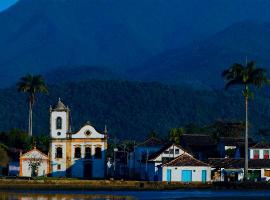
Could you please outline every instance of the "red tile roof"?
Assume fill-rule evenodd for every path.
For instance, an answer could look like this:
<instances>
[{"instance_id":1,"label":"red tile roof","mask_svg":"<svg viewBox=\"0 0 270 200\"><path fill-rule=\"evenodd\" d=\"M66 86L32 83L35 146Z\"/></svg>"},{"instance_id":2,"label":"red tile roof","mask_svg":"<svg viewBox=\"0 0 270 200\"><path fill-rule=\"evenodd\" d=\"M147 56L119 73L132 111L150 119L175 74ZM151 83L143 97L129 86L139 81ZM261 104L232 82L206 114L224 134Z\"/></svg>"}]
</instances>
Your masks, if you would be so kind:
<instances>
[{"instance_id":1,"label":"red tile roof","mask_svg":"<svg viewBox=\"0 0 270 200\"><path fill-rule=\"evenodd\" d=\"M183 154L181 155L169 162L163 165L164 166L210 166L210 165L203 162L199 160L198 160L191 156L187 154Z\"/></svg>"}]
</instances>

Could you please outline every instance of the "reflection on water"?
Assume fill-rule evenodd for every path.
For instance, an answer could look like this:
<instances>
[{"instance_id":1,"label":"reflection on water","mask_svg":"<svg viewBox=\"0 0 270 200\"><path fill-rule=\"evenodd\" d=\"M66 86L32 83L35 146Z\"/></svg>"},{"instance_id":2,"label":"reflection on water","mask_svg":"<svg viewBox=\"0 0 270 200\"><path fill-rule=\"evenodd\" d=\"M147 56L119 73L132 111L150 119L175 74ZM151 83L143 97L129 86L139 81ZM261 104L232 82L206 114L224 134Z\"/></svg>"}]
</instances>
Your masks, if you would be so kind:
<instances>
[{"instance_id":1,"label":"reflection on water","mask_svg":"<svg viewBox=\"0 0 270 200\"><path fill-rule=\"evenodd\" d=\"M1 200L89 200L130 200L134 198L127 196L108 195L90 194L92 195L73 194L31 194L11 193L7 193L1 192L0 194Z\"/></svg>"},{"instance_id":2,"label":"reflection on water","mask_svg":"<svg viewBox=\"0 0 270 200\"><path fill-rule=\"evenodd\" d=\"M209 191L201 190L180 190L176 191L140 191L142 192L134 191L76 191L57 191L59 192L52 191L48 191L44 192L40 191L26 191L22 193L10 192L0 192L0 199L3 200L86 200L90 199L101 200L131 200L135 199L154 200L163 200L167 199L172 200L228 200L270 200L270 191L230 191L226 190L222 191L215 191L207 190Z\"/></svg>"}]
</instances>

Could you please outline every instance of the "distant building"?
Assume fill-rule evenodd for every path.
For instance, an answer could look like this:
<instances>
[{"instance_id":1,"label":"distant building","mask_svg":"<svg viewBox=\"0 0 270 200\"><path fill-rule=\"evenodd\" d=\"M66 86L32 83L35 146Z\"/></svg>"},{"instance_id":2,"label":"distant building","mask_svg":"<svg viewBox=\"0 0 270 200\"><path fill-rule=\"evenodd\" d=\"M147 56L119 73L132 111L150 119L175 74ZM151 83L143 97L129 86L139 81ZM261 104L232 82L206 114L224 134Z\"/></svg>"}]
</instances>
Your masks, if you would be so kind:
<instances>
[{"instance_id":1,"label":"distant building","mask_svg":"<svg viewBox=\"0 0 270 200\"><path fill-rule=\"evenodd\" d=\"M104 178L106 173L106 163L107 141L107 137L106 133L102 134L96 131L94 127L88 122L77 132L71 132L70 123L70 112L69 108L65 106L61 100L59 99L58 103L50 109L50 129L51 143L50 147L51 175L55 177L74 177L91 179Z\"/></svg>"},{"instance_id":2,"label":"distant building","mask_svg":"<svg viewBox=\"0 0 270 200\"><path fill-rule=\"evenodd\" d=\"M270 158L270 144L268 143L257 143L257 144L249 148L249 150L250 154L249 152L250 159L256 159L254 160L260 159L264 159L269 160Z\"/></svg>"},{"instance_id":3,"label":"distant building","mask_svg":"<svg viewBox=\"0 0 270 200\"><path fill-rule=\"evenodd\" d=\"M164 143L163 141L159 139L154 137L150 137L145 141L139 144L134 147L134 151L129 154L128 164L129 170L129 175L134 178L136 177L136 179L144 179L146 178L145 165L144 160L153 153L157 152L158 151L163 147Z\"/></svg>"},{"instance_id":4,"label":"distant building","mask_svg":"<svg viewBox=\"0 0 270 200\"><path fill-rule=\"evenodd\" d=\"M234 158L242 158L244 157L245 149L245 138L229 137L222 137L218 138L218 147L219 157L223 158L227 157ZM249 139L249 146L253 146L254 144L253 140L250 137Z\"/></svg>"},{"instance_id":5,"label":"distant building","mask_svg":"<svg viewBox=\"0 0 270 200\"><path fill-rule=\"evenodd\" d=\"M11 161L10 163L9 161L8 168L8 176L19 176L20 172L20 162L15 161Z\"/></svg>"},{"instance_id":6,"label":"distant building","mask_svg":"<svg viewBox=\"0 0 270 200\"><path fill-rule=\"evenodd\" d=\"M180 143L183 148L190 152L191 152L195 159L204 160L206 161L209 157L215 157L218 155L217 148L217 141L215 141L211 135L197 134L183 134L180 139Z\"/></svg>"},{"instance_id":7,"label":"distant building","mask_svg":"<svg viewBox=\"0 0 270 200\"><path fill-rule=\"evenodd\" d=\"M20 155L20 170L19 175L25 177L35 177L46 176L49 174L50 170L50 166L49 157L45 154L38 150L37 148L32 149L32 150Z\"/></svg>"},{"instance_id":8,"label":"distant building","mask_svg":"<svg viewBox=\"0 0 270 200\"><path fill-rule=\"evenodd\" d=\"M259 143L249 148L249 152L248 171L250 175L249 179L258 181L261 180L270 180L270 159L269 155L270 151L270 143ZM244 158L209 158L209 164L213 167L212 169L214 174L213 179L215 181L239 181L243 180L244 176Z\"/></svg>"}]
</instances>

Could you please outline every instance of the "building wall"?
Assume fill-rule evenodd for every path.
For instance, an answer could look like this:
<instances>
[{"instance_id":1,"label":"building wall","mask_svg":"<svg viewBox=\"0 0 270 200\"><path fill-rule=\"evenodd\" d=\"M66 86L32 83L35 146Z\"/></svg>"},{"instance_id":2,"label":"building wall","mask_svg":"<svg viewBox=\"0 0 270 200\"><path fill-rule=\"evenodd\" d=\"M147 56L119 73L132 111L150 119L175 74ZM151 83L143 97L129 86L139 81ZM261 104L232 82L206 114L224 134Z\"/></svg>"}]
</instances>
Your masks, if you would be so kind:
<instances>
[{"instance_id":1,"label":"building wall","mask_svg":"<svg viewBox=\"0 0 270 200\"><path fill-rule=\"evenodd\" d=\"M22 172L21 176L26 177L31 177L32 173L32 169L29 167L29 163L28 159L23 159L22 162ZM47 176L48 172L48 160L44 160L40 163L42 164L38 167L38 176Z\"/></svg>"},{"instance_id":2,"label":"building wall","mask_svg":"<svg viewBox=\"0 0 270 200\"><path fill-rule=\"evenodd\" d=\"M264 159L264 152L265 150L269 152L269 156L270 154L270 149L250 149L249 152L250 159L254 159L254 151L258 150L259 152L259 159Z\"/></svg>"},{"instance_id":3,"label":"building wall","mask_svg":"<svg viewBox=\"0 0 270 200\"><path fill-rule=\"evenodd\" d=\"M37 168L37 176L47 176L49 172L49 160L47 156L39 151L36 148L20 156L20 176L29 177L33 176L32 175L32 170L31 163L40 162L40 163Z\"/></svg>"},{"instance_id":4,"label":"building wall","mask_svg":"<svg viewBox=\"0 0 270 200\"><path fill-rule=\"evenodd\" d=\"M67 133L69 128L68 121L68 112L64 111L52 111L51 114L50 121L51 137L54 138L66 138L66 133ZM62 129L56 129L56 121L57 117L61 117L62 121ZM59 135L56 133L60 132L61 134Z\"/></svg>"},{"instance_id":5,"label":"building wall","mask_svg":"<svg viewBox=\"0 0 270 200\"><path fill-rule=\"evenodd\" d=\"M141 162L143 158L143 155L147 155L147 151L149 155L156 152L160 150L161 146L156 146L158 147L135 147L135 148L134 152L130 153L128 161L129 173L130 174L140 179L141 178L145 178L146 168L145 163ZM141 176L139 177L135 176L137 175Z\"/></svg>"},{"instance_id":6,"label":"building wall","mask_svg":"<svg viewBox=\"0 0 270 200\"><path fill-rule=\"evenodd\" d=\"M183 154L183 153L187 153L189 155L191 154L189 154L183 150L180 148L174 145L173 145L167 149L156 158L155 157L154 161L162 161L162 158L166 157L171 158L175 158ZM166 151L170 151L170 149L174 152L172 153L165 153ZM177 151L178 149L179 153L177 153L176 149Z\"/></svg>"},{"instance_id":7,"label":"building wall","mask_svg":"<svg viewBox=\"0 0 270 200\"><path fill-rule=\"evenodd\" d=\"M67 175L65 171L70 170L71 172L71 176L74 177L84 178L84 172L85 152L85 148L90 146L91 150L91 159L86 159L92 163L92 178L103 178L105 175L105 170L106 172L105 166L107 146L107 141L99 139L101 141L95 141L95 139L83 139L78 140L68 139L62 141L54 140L52 141L51 146L52 173L52 176L57 177L64 177ZM100 146L102 155L101 159L95 159L95 148ZM62 154L63 152L62 158L56 158L56 149L58 146L62 147ZM81 158L75 158L75 148L80 146L81 150ZM67 145L71 146L71 150L67 150ZM62 166L58 169L58 165Z\"/></svg>"},{"instance_id":8,"label":"building wall","mask_svg":"<svg viewBox=\"0 0 270 200\"><path fill-rule=\"evenodd\" d=\"M66 142L65 140L61 141L56 141L52 140L51 145L51 150L50 148L51 156L51 175L54 177L65 177L66 175L67 166L67 162L66 157L67 159L66 148ZM57 147L61 147L62 149L62 158L56 158L56 149ZM58 168L60 165L60 169Z\"/></svg>"},{"instance_id":9,"label":"building wall","mask_svg":"<svg viewBox=\"0 0 270 200\"><path fill-rule=\"evenodd\" d=\"M207 177L206 181L208 182L211 181L211 167L192 167L194 166L186 167L169 167L165 166L163 167L162 168L162 181L167 181L167 169L171 169L171 181L174 182L182 182L182 170L192 170L192 182L202 182L202 170L206 170L207 172Z\"/></svg>"}]
</instances>

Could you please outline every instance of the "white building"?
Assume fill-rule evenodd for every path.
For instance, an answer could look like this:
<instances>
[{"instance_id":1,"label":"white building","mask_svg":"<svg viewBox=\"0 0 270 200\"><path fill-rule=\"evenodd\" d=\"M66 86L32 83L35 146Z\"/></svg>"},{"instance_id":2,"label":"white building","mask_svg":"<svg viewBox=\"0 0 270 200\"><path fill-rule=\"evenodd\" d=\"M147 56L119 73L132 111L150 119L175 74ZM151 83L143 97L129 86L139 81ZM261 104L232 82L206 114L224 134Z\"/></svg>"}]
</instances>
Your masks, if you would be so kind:
<instances>
[{"instance_id":1,"label":"white building","mask_svg":"<svg viewBox=\"0 0 270 200\"><path fill-rule=\"evenodd\" d=\"M167 144L169 145L166 145L157 152L152 154L147 158L146 159L144 165L144 169L147 174L147 175L146 179L152 181L161 181L162 179L160 168L159 166L166 163L179 156L185 153L189 155L186 150L185 150L179 145L171 144Z\"/></svg>"},{"instance_id":2,"label":"white building","mask_svg":"<svg viewBox=\"0 0 270 200\"><path fill-rule=\"evenodd\" d=\"M51 143L50 147L51 157L50 159L51 163L51 175L55 177L63 177L94 178L104 178L106 170L106 165L107 137L106 133L102 134L96 131L94 127L87 123L78 131L73 133L70 130L70 112L69 108L64 105L59 98L58 103L54 107L50 109L50 129Z\"/></svg>"},{"instance_id":3,"label":"white building","mask_svg":"<svg viewBox=\"0 0 270 200\"><path fill-rule=\"evenodd\" d=\"M259 143L255 145L254 146L249 148L249 153L250 159L266 159L266 160L270 159L269 157L270 149L270 144L266 143Z\"/></svg>"},{"instance_id":4,"label":"white building","mask_svg":"<svg viewBox=\"0 0 270 200\"><path fill-rule=\"evenodd\" d=\"M161 165L162 175L162 181L175 182L207 182L211 181L211 169L210 165L207 164L194 158L191 155L184 153L183 154L179 156L171 161L165 164Z\"/></svg>"},{"instance_id":5,"label":"white building","mask_svg":"<svg viewBox=\"0 0 270 200\"><path fill-rule=\"evenodd\" d=\"M49 157L45 154L38 150L39 149L34 148L34 149L25 153L20 155L20 170L19 175L25 177L35 177L46 176L49 174L50 170Z\"/></svg>"},{"instance_id":6,"label":"white building","mask_svg":"<svg viewBox=\"0 0 270 200\"><path fill-rule=\"evenodd\" d=\"M266 143L259 143L249 148L249 154L248 167L249 179L258 181L263 180L270 181L270 160L269 156L270 150L270 144ZM209 158L209 162L213 167L214 174L213 181L242 181L244 177L244 158L237 159L231 158Z\"/></svg>"}]
</instances>

